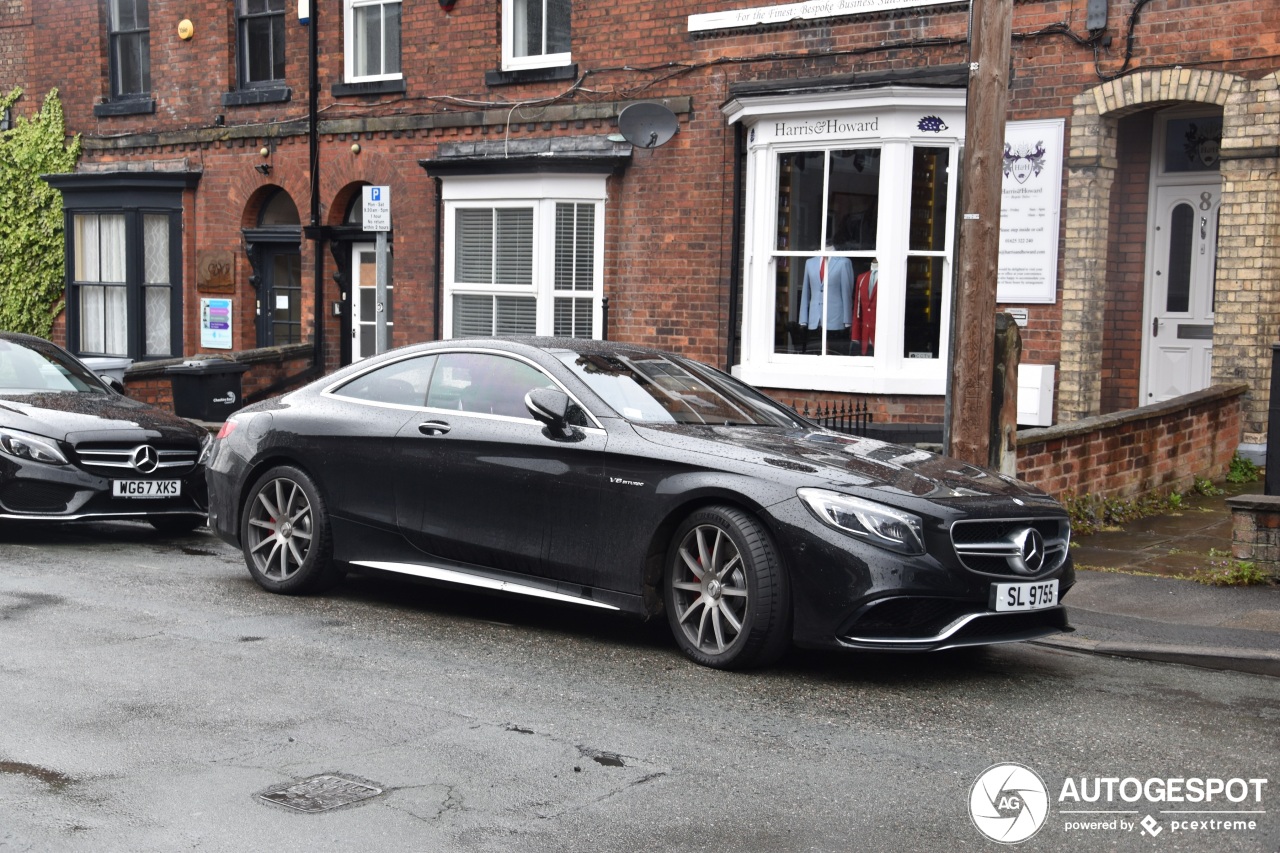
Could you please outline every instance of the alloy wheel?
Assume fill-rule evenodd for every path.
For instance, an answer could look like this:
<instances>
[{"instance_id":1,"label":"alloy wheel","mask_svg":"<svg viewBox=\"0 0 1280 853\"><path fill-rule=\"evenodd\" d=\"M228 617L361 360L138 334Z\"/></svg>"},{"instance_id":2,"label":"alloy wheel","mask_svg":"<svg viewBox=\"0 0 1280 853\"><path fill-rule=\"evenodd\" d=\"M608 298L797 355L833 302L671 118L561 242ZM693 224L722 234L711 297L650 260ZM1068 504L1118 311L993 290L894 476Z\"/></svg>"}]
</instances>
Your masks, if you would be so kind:
<instances>
[{"instance_id":1,"label":"alloy wheel","mask_svg":"<svg viewBox=\"0 0 1280 853\"><path fill-rule=\"evenodd\" d=\"M671 587L676 608L676 621L690 643L701 652L710 655L721 655L738 640L742 633L750 603L745 569L741 553L726 531L715 525L703 524L691 529L680 544Z\"/></svg>"},{"instance_id":2,"label":"alloy wheel","mask_svg":"<svg viewBox=\"0 0 1280 853\"><path fill-rule=\"evenodd\" d=\"M312 507L301 485L290 479L277 477L258 490L253 500L248 521L249 551L257 568L266 578L276 581L287 581L300 570L311 548L313 533Z\"/></svg>"}]
</instances>

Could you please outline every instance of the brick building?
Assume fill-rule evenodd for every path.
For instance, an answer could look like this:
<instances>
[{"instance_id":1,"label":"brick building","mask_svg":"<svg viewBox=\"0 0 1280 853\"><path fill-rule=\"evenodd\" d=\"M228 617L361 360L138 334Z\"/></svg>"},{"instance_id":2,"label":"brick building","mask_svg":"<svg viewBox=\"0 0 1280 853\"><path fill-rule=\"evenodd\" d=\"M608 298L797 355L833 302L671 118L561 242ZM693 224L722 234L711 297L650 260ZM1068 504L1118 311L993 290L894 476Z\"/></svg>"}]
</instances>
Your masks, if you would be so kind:
<instances>
[{"instance_id":1,"label":"brick building","mask_svg":"<svg viewBox=\"0 0 1280 853\"><path fill-rule=\"evenodd\" d=\"M361 229L361 187L391 187L392 344L488 332L593 335L673 349L729 369L785 401L866 400L880 422L941 423L951 334L949 319L965 109L967 4L932 0L836 0L832 2L487 0L233 0L4 0L0 86L23 85L25 110L56 86L85 153L76 174L49 179L63 191L67 217L68 306L58 331L77 353L129 356L143 364L200 352L255 351L257 387L309 367L314 349L327 370L373 351L372 234ZM1163 400L1232 379L1254 384L1243 414L1244 441L1265 441L1271 349L1280 316L1280 7L1272 0L1017 0L1015 5L999 305L1020 319L1031 423L1068 421ZM643 135L617 122L624 109L643 102L663 106L632 111Z\"/></svg>"}]
</instances>

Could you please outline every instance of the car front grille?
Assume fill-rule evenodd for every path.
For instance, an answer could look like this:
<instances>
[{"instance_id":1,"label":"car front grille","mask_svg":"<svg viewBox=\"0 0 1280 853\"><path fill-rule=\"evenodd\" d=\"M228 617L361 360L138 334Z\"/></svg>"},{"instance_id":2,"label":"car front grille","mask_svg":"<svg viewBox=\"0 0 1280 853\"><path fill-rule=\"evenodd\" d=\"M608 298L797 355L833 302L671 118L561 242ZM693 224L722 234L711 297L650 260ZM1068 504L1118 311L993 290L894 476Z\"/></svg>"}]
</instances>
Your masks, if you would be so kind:
<instances>
[{"instance_id":1,"label":"car front grille","mask_svg":"<svg viewBox=\"0 0 1280 853\"><path fill-rule=\"evenodd\" d=\"M35 481L16 480L8 484L0 494L0 505L5 511L13 513L64 513L77 491L73 486Z\"/></svg>"},{"instance_id":2,"label":"car front grille","mask_svg":"<svg viewBox=\"0 0 1280 853\"><path fill-rule=\"evenodd\" d=\"M201 449L190 444L152 442L143 444L133 443L80 443L75 448L75 453L81 467L104 476L119 476L126 471L135 475L139 472L159 478L182 476L195 469ZM142 471L134 465L134 459L138 457L140 449L149 446L155 450L155 468L151 471Z\"/></svg>"},{"instance_id":3,"label":"car front grille","mask_svg":"<svg viewBox=\"0 0 1280 853\"><path fill-rule=\"evenodd\" d=\"M952 544L959 560L968 569L981 574L1028 577L1045 574L1060 568L1067 558L1070 540L1070 522L1064 518L1014 518L957 521L951 527ZM1036 548L1042 549L1037 557Z\"/></svg>"}]
</instances>

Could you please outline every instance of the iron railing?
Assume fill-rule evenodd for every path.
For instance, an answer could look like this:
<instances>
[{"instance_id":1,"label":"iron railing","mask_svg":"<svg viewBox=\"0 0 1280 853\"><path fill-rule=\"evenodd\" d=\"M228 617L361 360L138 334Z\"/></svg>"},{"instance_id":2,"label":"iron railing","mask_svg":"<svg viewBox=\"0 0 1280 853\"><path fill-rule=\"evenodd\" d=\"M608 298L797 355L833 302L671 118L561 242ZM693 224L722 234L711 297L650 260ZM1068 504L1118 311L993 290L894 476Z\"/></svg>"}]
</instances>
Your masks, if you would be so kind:
<instances>
[{"instance_id":1,"label":"iron railing","mask_svg":"<svg viewBox=\"0 0 1280 853\"><path fill-rule=\"evenodd\" d=\"M865 437L874 418L865 401L860 400L855 403L844 401L837 403L816 403L811 411L809 401L804 402L802 408L793 401L792 408L802 416L817 423L823 427L848 434Z\"/></svg>"}]
</instances>

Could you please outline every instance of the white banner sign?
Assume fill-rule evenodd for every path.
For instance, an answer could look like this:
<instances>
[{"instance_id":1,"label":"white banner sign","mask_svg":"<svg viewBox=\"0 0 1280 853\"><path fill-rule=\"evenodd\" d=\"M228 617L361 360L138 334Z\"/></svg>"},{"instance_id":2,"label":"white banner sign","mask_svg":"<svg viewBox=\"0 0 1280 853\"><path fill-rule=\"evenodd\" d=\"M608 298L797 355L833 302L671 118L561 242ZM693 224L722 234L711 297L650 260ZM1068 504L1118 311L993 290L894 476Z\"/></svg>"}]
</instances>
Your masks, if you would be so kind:
<instances>
[{"instance_id":1,"label":"white banner sign","mask_svg":"<svg viewBox=\"0 0 1280 853\"><path fill-rule=\"evenodd\" d=\"M1006 126L1003 171L997 301L1004 303L1054 303L1056 292L1064 128L1064 119L1008 122Z\"/></svg>"},{"instance_id":2,"label":"white banner sign","mask_svg":"<svg viewBox=\"0 0 1280 853\"><path fill-rule=\"evenodd\" d=\"M793 20L816 19L873 13L939 5L955 4L958 0L811 0L805 2L694 15L688 17L688 30L692 32L785 23Z\"/></svg>"}]
</instances>

